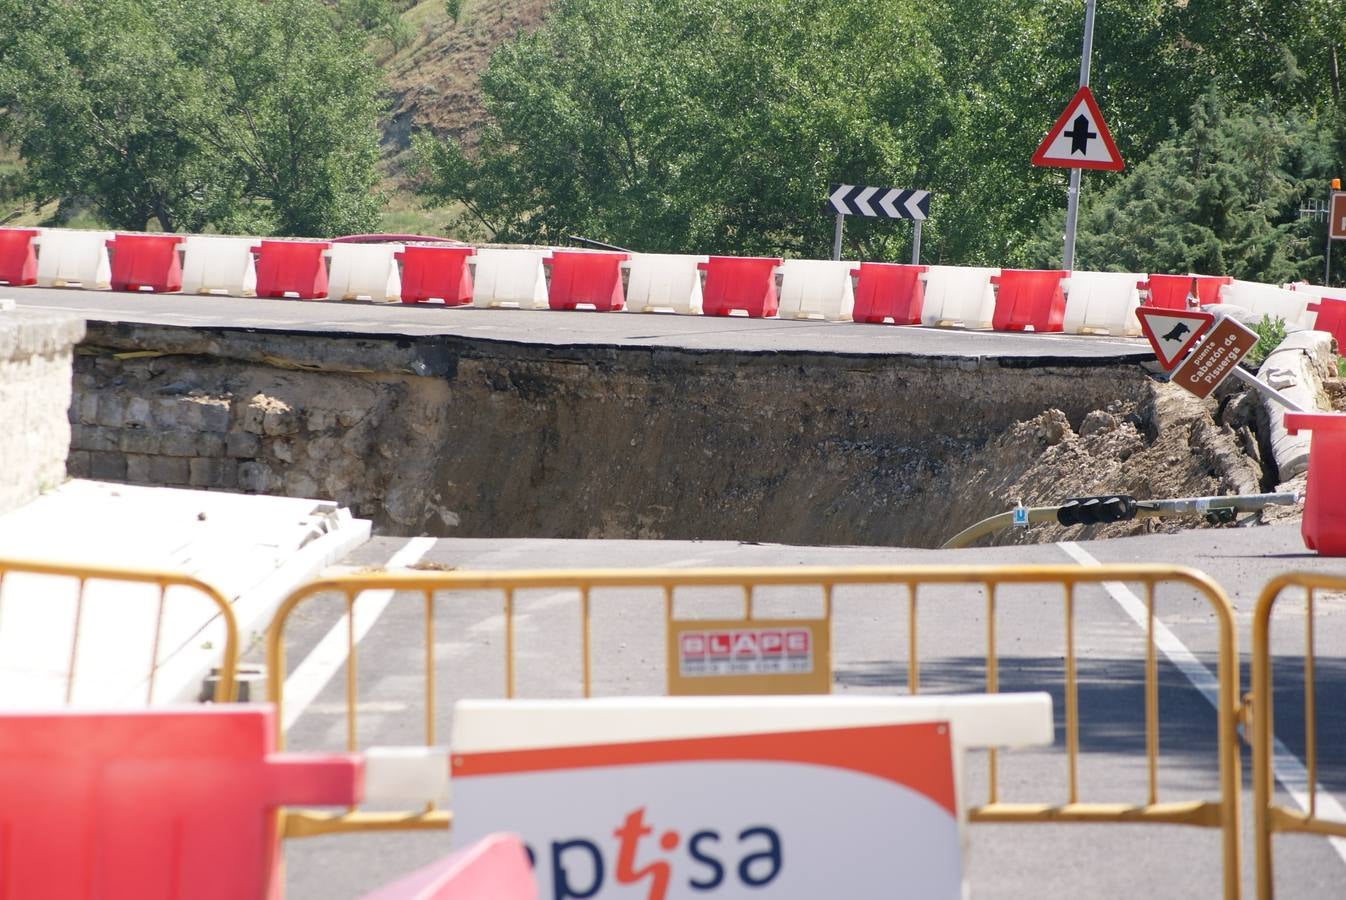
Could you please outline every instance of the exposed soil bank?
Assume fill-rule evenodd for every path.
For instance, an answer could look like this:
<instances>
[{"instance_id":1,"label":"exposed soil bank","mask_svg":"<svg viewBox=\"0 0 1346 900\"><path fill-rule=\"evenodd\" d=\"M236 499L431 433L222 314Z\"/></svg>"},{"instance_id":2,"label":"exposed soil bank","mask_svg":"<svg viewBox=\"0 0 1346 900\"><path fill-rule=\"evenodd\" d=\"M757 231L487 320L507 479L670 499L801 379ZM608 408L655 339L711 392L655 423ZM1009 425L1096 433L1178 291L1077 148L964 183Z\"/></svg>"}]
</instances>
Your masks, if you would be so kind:
<instances>
[{"instance_id":1,"label":"exposed soil bank","mask_svg":"<svg viewBox=\"0 0 1346 900\"><path fill-rule=\"evenodd\" d=\"M730 539L810 544L936 545L966 524L1004 509L1020 495L1027 502L1083 492L1129 491L1145 498L1174 489L1203 494L1258 489L1259 467L1241 455L1238 433L1213 421L1214 406L1175 399L1133 364L1104 360L1024 360L768 353L711 353L642 347L546 347L443 336L380 338L93 323L75 366L71 475L336 499L387 533L506 537Z\"/></svg>"}]
</instances>

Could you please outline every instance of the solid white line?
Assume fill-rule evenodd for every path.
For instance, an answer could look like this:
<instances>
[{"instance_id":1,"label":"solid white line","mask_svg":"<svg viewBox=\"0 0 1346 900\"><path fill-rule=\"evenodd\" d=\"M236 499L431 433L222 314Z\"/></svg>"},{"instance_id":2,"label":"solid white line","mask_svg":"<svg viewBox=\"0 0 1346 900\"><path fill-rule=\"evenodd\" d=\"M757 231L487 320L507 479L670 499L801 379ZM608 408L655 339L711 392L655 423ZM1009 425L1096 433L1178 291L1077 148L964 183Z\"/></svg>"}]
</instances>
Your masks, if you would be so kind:
<instances>
[{"instance_id":1,"label":"solid white line","mask_svg":"<svg viewBox=\"0 0 1346 900\"><path fill-rule=\"evenodd\" d=\"M1218 678L1156 617L1154 624L1155 643L1160 650L1215 709L1219 708ZM1310 791L1306 767L1279 738L1275 738L1273 748L1273 770L1276 780L1280 782L1303 812L1308 812ZM1126 614L1143 630L1147 627L1147 610L1144 602L1124 584L1117 582L1106 582L1101 586L1121 607ZM1324 817L1346 822L1346 810L1334 795L1323 790L1320 784L1314 783L1311 792L1317 795L1317 812ZM1074 542L1059 542L1057 546L1080 565L1099 566L1099 561ZM1332 836L1328 840L1341 860L1346 864L1346 839Z\"/></svg>"},{"instance_id":2,"label":"solid white line","mask_svg":"<svg viewBox=\"0 0 1346 900\"><path fill-rule=\"evenodd\" d=\"M326 686L345 662L347 650L348 615L343 615L285 681L283 729L288 731ZM357 646L373 627L392 599L394 592L389 590L363 592L354 607L355 615L354 640ZM390 558L385 567L390 570L407 567L419 561L435 544L435 538L419 537L410 540Z\"/></svg>"}]
</instances>

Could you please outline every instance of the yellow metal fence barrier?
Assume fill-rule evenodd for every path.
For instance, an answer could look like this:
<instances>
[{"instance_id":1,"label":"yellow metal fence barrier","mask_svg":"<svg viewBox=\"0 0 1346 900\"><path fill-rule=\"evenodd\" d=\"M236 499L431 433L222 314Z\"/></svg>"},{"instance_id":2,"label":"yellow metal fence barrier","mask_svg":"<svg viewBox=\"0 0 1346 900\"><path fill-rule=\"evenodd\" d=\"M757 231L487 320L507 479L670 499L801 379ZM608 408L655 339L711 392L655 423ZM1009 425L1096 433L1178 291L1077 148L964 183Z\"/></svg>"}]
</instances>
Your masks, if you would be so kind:
<instances>
[{"instance_id":1,"label":"yellow metal fence barrier","mask_svg":"<svg viewBox=\"0 0 1346 900\"><path fill-rule=\"evenodd\" d=\"M224 634L219 673L214 696L215 702L232 702L236 696L236 670L239 653L238 630L233 610L228 600L215 588L191 576L165 571L25 560L0 559L0 628L4 627L5 585L13 582L13 576L34 576L56 579L74 579L77 588L70 645L65 668L65 704L72 703L77 677L82 628L86 613L86 592L91 582L107 582L144 585L158 590L157 610L146 668L146 703L152 703L157 676L162 662L160 658L164 616L170 588L181 588L203 597L213 605L221 618Z\"/></svg>"},{"instance_id":2,"label":"yellow metal fence barrier","mask_svg":"<svg viewBox=\"0 0 1346 900\"><path fill-rule=\"evenodd\" d=\"M1316 723L1315 632L1315 602L1321 592L1346 593L1346 577L1304 573L1290 573L1273 578L1262 591L1254 614L1252 658L1252 721L1256 875L1258 900L1270 900L1274 893L1273 833L1307 833L1346 838L1346 822L1319 818L1317 785L1319 764ZM1274 725L1271 632L1272 614L1277 604L1291 588L1302 590L1305 602L1303 667L1303 700L1307 811L1276 805L1274 795Z\"/></svg>"},{"instance_id":3,"label":"yellow metal fence barrier","mask_svg":"<svg viewBox=\"0 0 1346 900\"><path fill-rule=\"evenodd\" d=\"M971 567L943 566L757 569L532 571L526 572L364 573L316 581L295 591L275 613L267 638L269 696L276 705L278 730L284 718L285 629L293 611L306 601L329 592L344 596L347 617L346 722L347 749L358 750L356 701L358 673L354 608L362 592L391 590L398 602L421 601L425 625L424 654L425 685L424 744L436 744L434 612L438 598L448 592L499 591L504 622L504 694L513 698L516 685L515 636L516 596L521 590L568 589L579 593L583 694L592 693L591 601L593 591L613 588L663 590L665 627L674 621L675 592L692 588L729 588L743 591L743 622L753 622L756 591L773 587L817 587L821 592L826 620L832 622L835 590L843 586L894 587L907 615L907 687L912 694L920 691L919 590L935 586L963 586L982 592L985 603L985 691L1000 690L997 591L1008 586L1039 585L1061 591L1067 775L1062 796L1035 803L1011 803L1000 800L998 754L988 750L988 797L967 811L973 822L1151 822L1215 828L1222 830L1224 897L1239 895L1239 794L1241 778L1237 727L1240 717L1237 635L1231 605L1223 590L1204 574L1181 566L1113 565L1098 567L1052 566ZM1079 783L1080 727L1075 624L1079 587L1099 586L1108 581L1142 585L1147 611L1144 693L1148 788L1141 802L1103 803L1081 800ZM1155 632L1155 591L1161 585L1176 585L1205 600L1213 613L1218 634L1218 698L1216 746L1220 788L1219 798L1162 803L1159 796L1159 694ZM450 811L432 807L398 812L289 810L284 832L291 837L347 831L449 827Z\"/></svg>"}]
</instances>

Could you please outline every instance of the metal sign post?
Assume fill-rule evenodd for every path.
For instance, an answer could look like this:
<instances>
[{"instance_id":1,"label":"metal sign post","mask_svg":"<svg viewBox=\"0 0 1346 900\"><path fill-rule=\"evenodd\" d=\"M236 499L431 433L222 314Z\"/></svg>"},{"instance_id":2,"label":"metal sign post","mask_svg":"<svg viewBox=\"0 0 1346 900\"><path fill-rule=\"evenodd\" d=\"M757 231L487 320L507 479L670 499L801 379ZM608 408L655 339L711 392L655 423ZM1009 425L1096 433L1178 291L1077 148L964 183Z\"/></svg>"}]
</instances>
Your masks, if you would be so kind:
<instances>
[{"instance_id":1,"label":"metal sign post","mask_svg":"<svg viewBox=\"0 0 1346 900\"><path fill-rule=\"evenodd\" d=\"M1073 271L1079 200L1082 178L1082 170L1074 167L1071 171L1068 192L1068 204L1064 242L1063 269L1067 271ZM1087 87L1089 83L1094 24L1095 0L1087 0L1086 5L1079 87Z\"/></svg>"},{"instance_id":2,"label":"metal sign post","mask_svg":"<svg viewBox=\"0 0 1346 900\"><path fill-rule=\"evenodd\" d=\"M929 211L930 191L913 190L840 184L831 186L825 210L836 214L832 260L840 260L842 235L845 215L858 215L871 218L910 219L914 221L912 264L919 264L921 226Z\"/></svg>"},{"instance_id":3,"label":"metal sign post","mask_svg":"<svg viewBox=\"0 0 1346 900\"><path fill-rule=\"evenodd\" d=\"M1346 192L1334 191L1331 195L1329 203L1328 236L1327 240L1324 285L1330 285L1330 270L1332 243L1337 240L1346 240ZM1334 180L1334 188L1340 185Z\"/></svg>"}]
</instances>

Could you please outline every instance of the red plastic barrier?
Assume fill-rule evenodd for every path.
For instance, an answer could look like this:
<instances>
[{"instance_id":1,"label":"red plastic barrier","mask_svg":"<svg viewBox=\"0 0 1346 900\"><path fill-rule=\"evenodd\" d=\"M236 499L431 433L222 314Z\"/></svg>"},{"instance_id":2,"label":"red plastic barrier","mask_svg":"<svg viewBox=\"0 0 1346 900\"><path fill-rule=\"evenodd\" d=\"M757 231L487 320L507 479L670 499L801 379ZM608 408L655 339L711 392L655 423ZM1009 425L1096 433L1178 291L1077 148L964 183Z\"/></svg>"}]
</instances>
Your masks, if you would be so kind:
<instances>
[{"instance_id":1,"label":"red plastic barrier","mask_svg":"<svg viewBox=\"0 0 1346 900\"><path fill-rule=\"evenodd\" d=\"M360 900L536 900L537 889L530 864L522 843L512 835L497 834L489 836L464 849L413 873L393 884L364 896Z\"/></svg>"},{"instance_id":2,"label":"red plastic barrier","mask_svg":"<svg viewBox=\"0 0 1346 900\"><path fill-rule=\"evenodd\" d=\"M41 233L35 229L5 229L0 229L0 282L11 286L32 285L36 283L36 257L32 240Z\"/></svg>"},{"instance_id":3,"label":"red plastic barrier","mask_svg":"<svg viewBox=\"0 0 1346 900\"><path fill-rule=\"evenodd\" d=\"M707 262L698 263L698 268L706 272L703 294L703 314L708 315L727 316L736 310L745 310L750 317L770 317L776 315L778 302L774 271L783 261L779 258L737 257L710 256Z\"/></svg>"},{"instance_id":4,"label":"red plastic barrier","mask_svg":"<svg viewBox=\"0 0 1346 900\"><path fill-rule=\"evenodd\" d=\"M625 253L587 252L558 250L542 262L551 272L548 301L551 309L572 310L581 304L593 304L598 311L620 310L625 308L620 266L630 257Z\"/></svg>"},{"instance_id":5,"label":"red plastic barrier","mask_svg":"<svg viewBox=\"0 0 1346 900\"><path fill-rule=\"evenodd\" d=\"M1306 547L1322 555L1338 557L1346 556L1346 464L1346 413L1320 413L1286 412L1284 420L1288 433L1295 434L1302 429L1312 431L1305 501L1301 530Z\"/></svg>"},{"instance_id":6,"label":"red plastic barrier","mask_svg":"<svg viewBox=\"0 0 1346 900\"><path fill-rule=\"evenodd\" d=\"M52 712L10 713L0 718L0 894L27 900L63 900L74 897L113 900L190 897L196 900L245 900L280 896L275 808L291 804L353 804L360 800L361 762L353 756L275 753L273 708L221 706L154 710L126 713Z\"/></svg>"},{"instance_id":7,"label":"red plastic barrier","mask_svg":"<svg viewBox=\"0 0 1346 900\"><path fill-rule=\"evenodd\" d=\"M471 303L474 283L466 260L475 253L475 248L458 246L408 246L394 256L402 263L401 283L403 303L415 303L438 298L450 307Z\"/></svg>"},{"instance_id":8,"label":"red plastic barrier","mask_svg":"<svg viewBox=\"0 0 1346 900\"><path fill-rule=\"evenodd\" d=\"M256 292L258 297L282 297L292 293L303 299L314 299L326 297L328 293L328 275L323 253L331 247L330 242L298 241L263 241L252 250L258 257L256 268L257 283Z\"/></svg>"},{"instance_id":9,"label":"red plastic barrier","mask_svg":"<svg viewBox=\"0 0 1346 900\"><path fill-rule=\"evenodd\" d=\"M118 233L114 239L106 242L111 254L111 290L116 291L137 291L149 289L155 292L179 291L182 287L182 271L178 248L186 239L176 235Z\"/></svg>"},{"instance_id":10,"label":"red plastic barrier","mask_svg":"<svg viewBox=\"0 0 1346 900\"><path fill-rule=\"evenodd\" d=\"M883 323L890 318L894 324L905 325L920 324L923 310L924 285L919 276L928 270L928 266L882 263L861 263L860 267L850 273L858 279L855 291L855 302L852 317L855 322Z\"/></svg>"},{"instance_id":11,"label":"red plastic barrier","mask_svg":"<svg viewBox=\"0 0 1346 900\"><path fill-rule=\"evenodd\" d=\"M1220 288L1232 282L1232 276L1172 275L1148 275L1149 298L1144 305L1158 308L1180 310L1187 309L1187 298L1193 287L1194 280L1200 305L1218 304Z\"/></svg>"},{"instance_id":12,"label":"red plastic barrier","mask_svg":"<svg viewBox=\"0 0 1346 900\"><path fill-rule=\"evenodd\" d=\"M1065 299L1061 282L1069 273L1063 270L1025 270L1003 269L1001 275L992 277L991 282L998 285L992 328L998 331L1024 331L1030 327L1036 332L1059 332L1063 330Z\"/></svg>"},{"instance_id":13,"label":"red plastic barrier","mask_svg":"<svg viewBox=\"0 0 1346 900\"><path fill-rule=\"evenodd\" d=\"M1330 332L1337 342L1338 354L1346 353L1346 301L1332 298L1320 298L1316 302L1308 304L1307 309L1317 313L1314 330Z\"/></svg>"}]
</instances>

